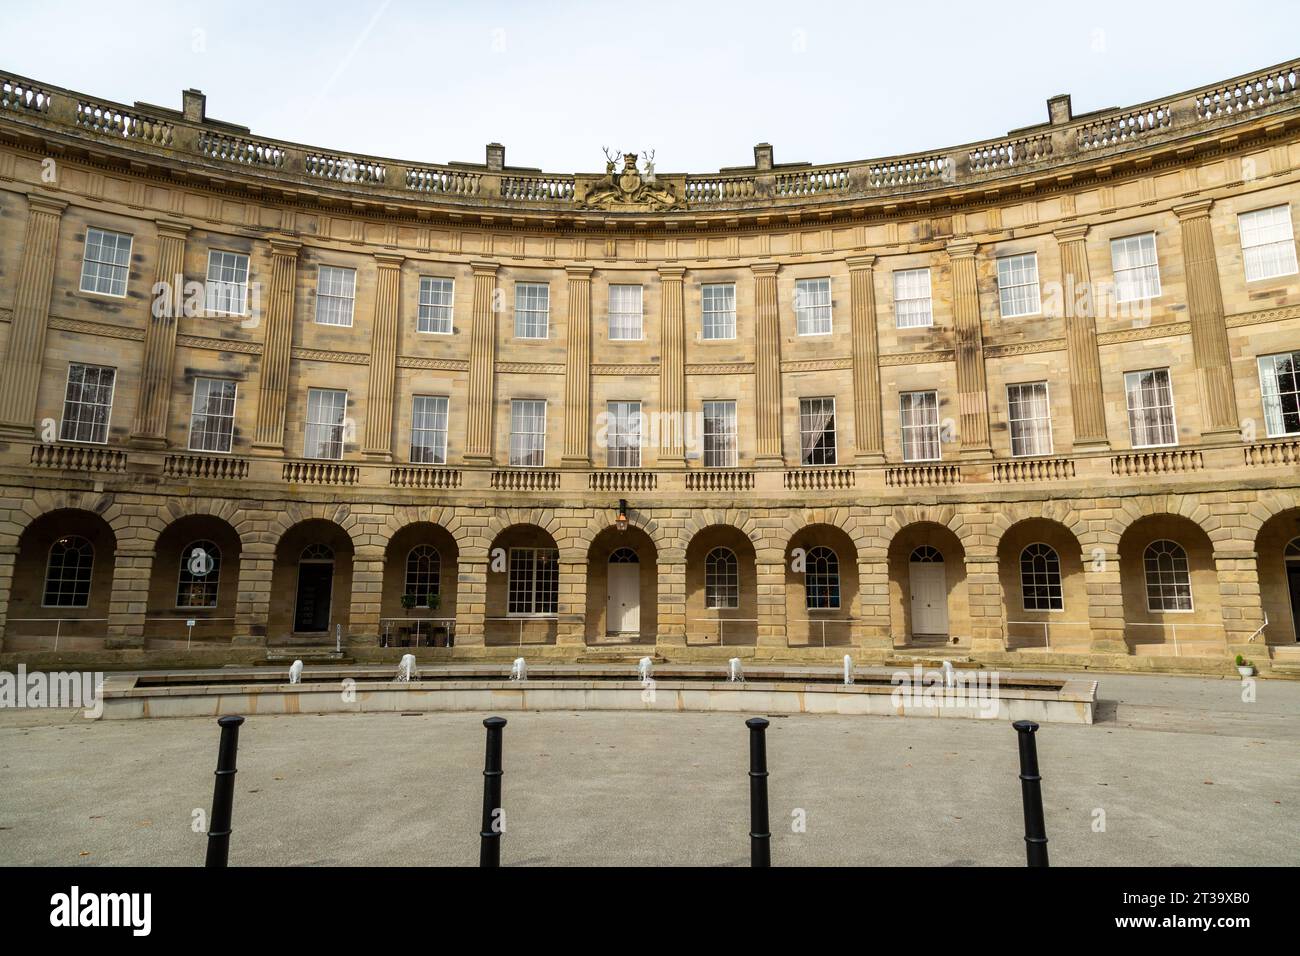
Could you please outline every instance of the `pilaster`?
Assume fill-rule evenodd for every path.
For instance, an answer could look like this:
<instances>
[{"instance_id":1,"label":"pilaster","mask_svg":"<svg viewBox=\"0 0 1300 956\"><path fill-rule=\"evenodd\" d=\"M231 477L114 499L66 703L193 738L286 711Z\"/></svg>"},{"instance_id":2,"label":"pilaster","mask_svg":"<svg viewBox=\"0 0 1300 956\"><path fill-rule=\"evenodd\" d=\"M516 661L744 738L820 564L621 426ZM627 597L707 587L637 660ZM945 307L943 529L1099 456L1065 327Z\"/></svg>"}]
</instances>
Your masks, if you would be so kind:
<instances>
[{"instance_id":1,"label":"pilaster","mask_svg":"<svg viewBox=\"0 0 1300 956\"><path fill-rule=\"evenodd\" d=\"M389 461L393 460L393 425L399 325L401 267L404 257L397 255L376 254L377 274L366 409L366 427L363 454L372 460ZM352 620L355 628L357 619L354 613Z\"/></svg>"},{"instance_id":2,"label":"pilaster","mask_svg":"<svg viewBox=\"0 0 1300 956\"><path fill-rule=\"evenodd\" d=\"M662 420L657 458L660 468L684 468L686 464L684 443L686 415L686 393L685 360L686 341L684 295L684 267L664 267L659 269L660 280L661 312L660 409Z\"/></svg>"},{"instance_id":3,"label":"pilaster","mask_svg":"<svg viewBox=\"0 0 1300 956\"><path fill-rule=\"evenodd\" d=\"M36 404L44 355L61 216L68 203L45 196L28 195L29 210L22 255L17 272L13 314L8 343L0 370L0 436L31 438L37 433Z\"/></svg>"},{"instance_id":4,"label":"pilaster","mask_svg":"<svg viewBox=\"0 0 1300 956\"><path fill-rule=\"evenodd\" d=\"M1095 295L1092 287L1085 237L1090 227L1082 225L1056 231L1061 263L1065 329L1070 378L1071 411L1073 416L1074 448L1078 450L1103 450L1109 448L1104 409L1100 364L1094 312Z\"/></svg>"},{"instance_id":5,"label":"pilaster","mask_svg":"<svg viewBox=\"0 0 1300 956\"><path fill-rule=\"evenodd\" d=\"M953 279L953 303L961 458L968 460L986 460L992 457L979 295L976 255L978 243L967 241L950 243L947 247Z\"/></svg>"},{"instance_id":6,"label":"pilaster","mask_svg":"<svg viewBox=\"0 0 1300 956\"><path fill-rule=\"evenodd\" d=\"M472 264L474 285L473 296L468 384L467 437L464 459L467 463L490 464L494 461L493 436L496 329L494 304L498 266L493 263L477 262Z\"/></svg>"},{"instance_id":7,"label":"pilaster","mask_svg":"<svg viewBox=\"0 0 1300 956\"><path fill-rule=\"evenodd\" d=\"M876 306L874 292L874 256L862 256L847 259L851 283L851 315L853 391L856 458L859 464L871 465L884 463L882 406Z\"/></svg>"},{"instance_id":8,"label":"pilaster","mask_svg":"<svg viewBox=\"0 0 1300 956\"><path fill-rule=\"evenodd\" d=\"M780 266L776 263L763 263L750 266L755 278L755 306L756 328L755 363L756 464L777 467L784 466L781 419L782 403L779 310L777 276Z\"/></svg>"},{"instance_id":9,"label":"pilaster","mask_svg":"<svg viewBox=\"0 0 1300 956\"><path fill-rule=\"evenodd\" d=\"M286 408L290 373L297 263L300 244L292 241L271 239L271 270L265 322L263 350L260 366L254 447L283 452Z\"/></svg>"},{"instance_id":10,"label":"pilaster","mask_svg":"<svg viewBox=\"0 0 1300 956\"><path fill-rule=\"evenodd\" d=\"M566 467L586 468L591 466L591 440L592 420L591 397L591 277L594 269L587 267L569 266L566 270L568 277L567 303L568 307L565 377L564 433L564 453L561 464Z\"/></svg>"}]
</instances>

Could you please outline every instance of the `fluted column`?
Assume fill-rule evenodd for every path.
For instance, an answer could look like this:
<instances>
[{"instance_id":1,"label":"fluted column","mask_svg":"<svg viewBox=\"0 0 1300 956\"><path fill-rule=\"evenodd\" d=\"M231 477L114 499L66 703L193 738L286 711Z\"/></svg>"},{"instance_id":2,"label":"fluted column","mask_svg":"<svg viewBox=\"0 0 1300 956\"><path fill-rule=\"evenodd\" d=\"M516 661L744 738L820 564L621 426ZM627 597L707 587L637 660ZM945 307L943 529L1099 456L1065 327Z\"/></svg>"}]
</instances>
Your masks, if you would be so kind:
<instances>
[{"instance_id":1,"label":"fluted column","mask_svg":"<svg viewBox=\"0 0 1300 956\"><path fill-rule=\"evenodd\" d=\"M684 442L686 415L685 349L686 343L684 296L684 267L664 267L659 270L661 285L661 353L660 376L660 412L663 417L657 458L661 468L684 468L686 463Z\"/></svg>"},{"instance_id":2,"label":"fluted column","mask_svg":"<svg viewBox=\"0 0 1300 956\"><path fill-rule=\"evenodd\" d=\"M1089 265L1085 240L1089 227L1082 225L1056 231L1061 262L1065 326L1075 449L1091 447L1101 449L1109 448L1103 401L1101 375Z\"/></svg>"},{"instance_id":3,"label":"fluted column","mask_svg":"<svg viewBox=\"0 0 1300 956\"><path fill-rule=\"evenodd\" d=\"M977 242L956 242L946 246L952 269L956 364L961 454L963 458L976 460L991 458L988 404L976 262Z\"/></svg>"},{"instance_id":4,"label":"fluted column","mask_svg":"<svg viewBox=\"0 0 1300 956\"><path fill-rule=\"evenodd\" d=\"M1203 436L1213 441L1234 441L1239 439L1240 429L1220 282L1210 218L1211 199L1173 207L1179 217L1194 361L1198 372L1203 424Z\"/></svg>"},{"instance_id":5,"label":"fluted column","mask_svg":"<svg viewBox=\"0 0 1300 956\"><path fill-rule=\"evenodd\" d=\"M29 212L22 256L14 281L16 285L11 329L0 372L0 435L31 438L37 431L36 402L44 356L48 317L61 218L66 202L31 194L28 198Z\"/></svg>"},{"instance_id":6,"label":"fluted column","mask_svg":"<svg viewBox=\"0 0 1300 956\"><path fill-rule=\"evenodd\" d=\"M158 248L154 284L151 290L150 309L143 348L138 399L130 442L138 447L163 448L167 446L167 430L169 406L172 393L178 317L184 302L184 259L186 238L191 227L181 223L158 221Z\"/></svg>"},{"instance_id":7,"label":"fluted column","mask_svg":"<svg viewBox=\"0 0 1300 956\"><path fill-rule=\"evenodd\" d=\"M580 468L591 467L591 282L592 268L572 266L567 269L568 281L567 297L568 309L565 378L564 436L563 465Z\"/></svg>"},{"instance_id":8,"label":"fluted column","mask_svg":"<svg viewBox=\"0 0 1300 956\"><path fill-rule=\"evenodd\" d=\"M494 300L498 265L491 263L472 263L474 282L468 384L467 434L465 461L490 465L493 460L493 405L496 339Z\"/></svg>"},{"instance_id":9,"label":"fluted column","mask_svg":"<svg viewBox=\"0 0 1300 956\"><path fill-rule=\"evenodd\" d=\"M390 462L393 457L393 430L396 366L398 343L401 265L404 257L396 255L379 254L375 257L378 264L367 399L366 428L363 452L367 457Z\"/></svg>"},{"instance_id":10,"label":"fluted column","mask_svg":"<svg viewBox=\"0 0 1300 956\"><path fill-rule=\"evenodd\" d=\"M779 264L765 263L751 266L755 279L755 315L756 319L755 366L756 463L778 466L784 465L782 449L779 302L777 279Z\"/></svg>"},{"instance_id":11,"label":"fluted column","mask_svg":"<svg viewBox=\"0 0 1300 956\"><path fill-rule=\"evenodd\" d=\"M285 420L291 358L297 259L300 248L299 243L272 238L270 285L267 301L264 339L259 378L257 413L254 446L262 448L283 450Z\"/></svg>"},{"instance_id":12,"label":"fluted column","mask_svg":"<svg viewBox=\"0 0 1300 956\"><path fill-rule=\"evenodd\" d=\"M874 293L874 255L847 259L851 281L851 306L852 364L856 458L862 464L880 463L884 461L881 387L879 363L877 317Z\"/></svg>"}]
</instances>

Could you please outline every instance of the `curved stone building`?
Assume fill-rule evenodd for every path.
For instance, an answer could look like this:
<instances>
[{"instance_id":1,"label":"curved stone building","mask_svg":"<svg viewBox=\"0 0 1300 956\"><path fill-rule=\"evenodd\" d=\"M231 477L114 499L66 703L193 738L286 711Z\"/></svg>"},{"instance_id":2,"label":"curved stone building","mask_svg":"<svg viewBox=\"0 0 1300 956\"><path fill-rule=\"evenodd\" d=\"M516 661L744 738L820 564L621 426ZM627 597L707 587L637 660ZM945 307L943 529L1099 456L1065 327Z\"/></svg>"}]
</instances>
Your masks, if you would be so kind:
<instances>
[{"instance_id":1,"label":"curved stone building","mask_svg":"<svg viewBox=\"0 0 1300 956\"><path fill-rule=\"evenodd\" d=\"M488 145L485 162L436 165L343 154L269 139L206 115L203 94L186 90L182 109L115 104L18 77L0 76L0 599L4 652L134 661L150 655L245 659L336 644L358 659L382 659L415 644L426 657L514 656L520 643L560 659L657 651L673 660L736 655L877 661L907 648L954 647L982 661L1224 669L1237 652L1268 670L1296 660L1300 597L1300 283L1294 222L1300 198L1300 60L1138 106L1073 116L1069 96L1049 100L1046 120L996 139L914 155L827 165L779 162L772 145L755 146L752 164L703 175L656 173L651 153L607 151L604 172L559 175L508 165L502 145Z\"/></svg>"}]
</instances>

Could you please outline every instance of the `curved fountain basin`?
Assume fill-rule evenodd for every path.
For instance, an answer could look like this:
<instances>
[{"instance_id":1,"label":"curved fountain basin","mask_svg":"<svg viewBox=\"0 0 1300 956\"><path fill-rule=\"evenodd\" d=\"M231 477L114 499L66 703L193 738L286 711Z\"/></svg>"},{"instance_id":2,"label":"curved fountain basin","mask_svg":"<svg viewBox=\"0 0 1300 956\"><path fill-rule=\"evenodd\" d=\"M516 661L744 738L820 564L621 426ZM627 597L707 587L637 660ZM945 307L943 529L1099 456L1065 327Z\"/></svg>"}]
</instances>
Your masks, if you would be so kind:
<instances>
[{"instance_id":1,"label":"curved fountain basin","mask_svg":"<svg viewBox=\"0 0 1300 956\"><path fill-rule=\"evenodd\" d=\"M304 672L301 684L290 684L282 674L256 669L106 677L103 688L103 719L162 717L313 713L582 710L675 711L739 713L916 716L1092 723L1098 682L1092 680L1015 678L984 687L981 694L944 689L940 674L936 686L918 686L905 693L894 682L895 672L858 672L852 685L844 685L839 669L747 668L745 682L729 682L720 676L718 667L660 666L654 670L653 692L624 667L535 666L524 681L507 680L500 666L468 666L431 669L410 683L394 679L392 668L316 668ZM968 671L960 676L971 681L976 675Z\"/></svg>"}]
</instances>

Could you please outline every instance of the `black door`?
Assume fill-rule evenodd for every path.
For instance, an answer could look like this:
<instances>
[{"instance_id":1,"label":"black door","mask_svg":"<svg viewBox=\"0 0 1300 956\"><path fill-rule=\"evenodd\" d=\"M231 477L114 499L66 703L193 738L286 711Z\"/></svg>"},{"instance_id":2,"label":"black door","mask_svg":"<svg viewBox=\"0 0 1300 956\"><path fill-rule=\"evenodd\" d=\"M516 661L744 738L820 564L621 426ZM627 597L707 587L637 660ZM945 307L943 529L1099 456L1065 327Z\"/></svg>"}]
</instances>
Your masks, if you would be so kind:
<instances>
[{"instance_id":1,"label":"black door","mask_svg":"<svg viewBox=\"0 0 1300 956\"><path fill-rule=\"evenodd\" d=\"M299 568L294 630L298 632L326 632L329 628L333 563L302 563Z\"/></svg>"},{"instance_id":2,"label":"black door","mask_svg":"<svg viewBox=\"0 0 1300 956\"><path fill-rule=\"evenodd\" d=\"M1300 641L1300 561L1290 560L1286 565L1294 633L1297 641Z\"/></svg>"}]
</instances>

